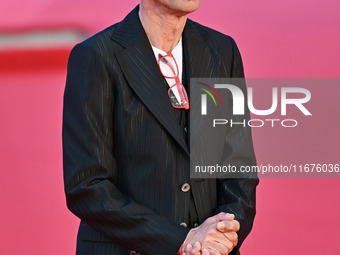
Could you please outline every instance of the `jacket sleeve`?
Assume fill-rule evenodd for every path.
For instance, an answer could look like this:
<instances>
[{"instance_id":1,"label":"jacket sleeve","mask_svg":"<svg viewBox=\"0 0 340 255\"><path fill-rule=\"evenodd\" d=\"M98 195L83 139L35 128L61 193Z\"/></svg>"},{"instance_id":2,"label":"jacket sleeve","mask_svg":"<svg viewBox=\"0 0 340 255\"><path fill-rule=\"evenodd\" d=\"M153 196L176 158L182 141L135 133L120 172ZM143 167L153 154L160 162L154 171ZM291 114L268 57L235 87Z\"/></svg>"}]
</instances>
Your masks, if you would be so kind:
<instances>
[{"instance_id":1,"label":"jacket sleeve","mask_svg":"<svg viewBox=\"0 0 340 255\"><path fill-rule=\"evenodd\" d=\"M99 54L90 45L78 44L71 52L68 65L68 71L64 98L63 121L63 159L65 191L68 209L97 231L108 237L113 241L129 250L133 250L144 255L162 254L171 255L176 254L189 230L174 223L162 216L155 214L152 210L134 202L131 198L121 193L116 186L117 167L113 151L113 145L114 141L112 131L114 127L113 119L114 99L114 79L107 70L104 62Z\"/></svg>"},{"instance_id":2,"label":"jacket sleeve","mask_svg":"<svg viewBox=\"0 0 340 255\"><path fill-rule=\"evenodd\" d=\"M239 248L252 229L254 219L256 211L255 205L256 191L256 186L258 185L259 181L256 173L244 173L246 174L236 176L236 178L217 179L218 206L216 213L222 212L226 212L235 214L235 218L240 222L240 229L238 233L238 244L230 254L239 254ZM229 165L236 166L238 170L242 166L256 166L256 160L254 152L250 127L247 125L233 125L233 127L229 128L225 142L224 151L224 161L223 165ZM231 78L244 78L244 74L241 56L234 40L232 39L233 52L231 68ZM249 120L250 118L248 107L244 107L246 111L244 116L232 116L232 113L229 114L235 122L240 122L244 119ZM239 85L246 96L246 86L244 80L240 80Z\"/></svg>"}]
</instances>

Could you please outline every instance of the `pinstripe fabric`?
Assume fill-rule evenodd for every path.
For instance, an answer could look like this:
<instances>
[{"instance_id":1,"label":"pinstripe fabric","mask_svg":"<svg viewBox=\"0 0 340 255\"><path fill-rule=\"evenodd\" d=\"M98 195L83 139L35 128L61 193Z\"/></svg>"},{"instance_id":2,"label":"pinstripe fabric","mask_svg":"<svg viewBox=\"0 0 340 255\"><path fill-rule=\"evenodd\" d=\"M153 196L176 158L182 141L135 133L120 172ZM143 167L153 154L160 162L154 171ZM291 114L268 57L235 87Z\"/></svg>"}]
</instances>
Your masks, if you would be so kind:
<instances>
[{"instance_id":1,"label":"pinstripe fabric","mask_svg":"<svg viewBox=\"0 0 340 255\"><path fill-rule=\"evenodd\" d=\"M189 152L184 133L178 122L175 112L168 98L165 81L158 69L152 50L138 17L136 8L123 21L112 26L74 47L69 58L67 79L64 97L63 137L64 182L68 208L82 220L78 231L77 254L128 254L132 250L144 255L153 255L158 254L175 255L189 230L178 224L188 220L190 204L190 192L182 192L180 187L184 183L190 183L195 205L197 209L199 223L219 211L234 212L241 223L240 244L250 231L255 213L255 190L258 180L189 180ZM241 59L235 44L231 38L188 20L183 35L184 62L187 77L216 77L243 76ZM242 158L248 163L255 163L250 133L239 135L236 130L230 143L227 158ZM233 253L239 253L236 248Z\"/></svg>"}]
</instances>

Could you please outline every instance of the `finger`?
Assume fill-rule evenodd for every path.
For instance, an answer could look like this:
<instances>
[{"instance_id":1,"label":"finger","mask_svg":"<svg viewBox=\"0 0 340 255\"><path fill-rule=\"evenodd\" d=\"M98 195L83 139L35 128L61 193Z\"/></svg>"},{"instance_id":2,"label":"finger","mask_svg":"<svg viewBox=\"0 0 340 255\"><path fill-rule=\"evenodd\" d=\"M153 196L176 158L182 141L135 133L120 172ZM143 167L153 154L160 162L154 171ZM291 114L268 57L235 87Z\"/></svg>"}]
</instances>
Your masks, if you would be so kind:
<instances>
[{"instance_id":1,"label":"finger","mask_svg":"<svg viewBox=\"0 0 340 255\"><path fill-rule=\"evenodd\" d=\"M191 252L191 254L189 255L201 255L201 251L194 251L196 252Z\"/></svg>"},{"instance_id":2,"label":"finger","mask_svg":"<svg viewBox=\"0 0 340 255\"><path fill-rule=\"evenodd\" d=\"M236 232L239 231L240 227L240 225L238 221L234 220L230 221L222 221L217 223L216 229L221 232L234 231Z\"/></svg>"},{"instance_id":3,"label":"finger","mask_svg":"<svg viewBox=\"0 0 340 255\"><path fill-rule=\"evenodd\" d=\"M234 248L237 245L238 241L238 236L236 232L227 232L223 233L224 236L231 242L232 242Z\"/></svg>"},{"instance_id":4,"label":"finger","mask_svg":"<svg viewBox=\"0 0 340 255\"><path fill-rule=\"evenodd\" d=\"M213 250L209 250L210 254L211 255L221 255L221 253L219 253Z\"/></svg>"},{"instance_id":5,"label":"finger","mask_svg":"<svg viewBox=\"0 0 340 255\"><path fill-rule=\"evenodd\" d=\"M203 249L202 251L202 255L211 255L209 250L207 249Z\"/></svg>"},{"instance_id":6,"label":"finger","mask_svg":"<svg viewBox=\"0 0 340 255\"><path fill-rule=\"evenodd\" d=\"M213 248L214 249L216 250L218 254L224 255L229 254L234 247L233 243L227 239L224 242L219 245L215 244Z\"/></svg>"},{"instance_id":7,"label":"finger","mask_svg":"<svg viewBox=\"0 0 340 255\"><path fill-rule=\"evenodd\" d=\"M236 231L237 233L240 229L240 223L236 220L234 220L234 221L236 225Z\"/></svg>"},{"instance_id":8,"label":"finger","mask_svg":"<svg viewBox=\"0 0 340 255\"><path fill-rule=\"evenodd\" d=\"M186 255L199 255L201 254L200 249L201 251L201 244L199 242L195 242L193 246L190 244L187 245L185 251Z\"/></svg>"},{"instance_id":9,"label":"finger","mask_svg":"<svg viewBox=\"0 0 340 255\"><path fill-rule=\"evenodd\" d=\"M200 242L195 242L195 245L194 243L192 250L191 251L192 255L193 253L197 253L200 252L201 248L201 246Z\"/></svg>"},{"instance_id":10,"label":"finger","mask_svg":"<svg viewBox=\"0 0 340 255\"><path fill-rule=\"evenodd\" d=\"M228 232L228 236L227 234L216 231L216 233L210 240L205 243L207 247L203 247L203 244L202 246L203 248L207 248L215 251L222 255L227 254L231 251L231 249L237 245L238 236L237 236L236 232ZM233 241L232 242L229 238L233 239Z\"/></svg>"},{"instance_id":11,"label":"finger","mask_svg":"<svg viewBox=\"0 0 340 255\"><path fill-rule=\"evenodd\" d=\"M215 238L208 240L202 244L202 249L208 249L211 255L218 254L228 254L228 252L233 246L231 242L221 233L219 233L219 235Z\"/></svg>"},{"instance_id":12,"label":"finger","mask_svg":"<svg viewBox=\"0 0 340 255\"><path fill-rule=\"evenodd\" d=\"M232 248L232 244L229 240L225 239L227 240L223 242L225 243L214 242L212 245L208 245L204 248L208 249L211 255L220 254L228 254L229 250L230 250L229 247Z\"/></svg>"},{"instance_id":13,"label":"finger","mask_svg":"<svg viewBox=\"0 0 340 255\"><path fill-rule=\"evenodd\" d=\"M218 214L210 217L204 221L201 225L202 226L206 226L211 224L214 223L221 221L228 221L234 220L235 216L232 214L222 212Z\"/></svg>"},{"instance_id":14,"label":"finger","mask_svg":"<svg viewBox=\"0 0 340 255\"><path fill-rule=\"evenodd\" d=\"M216 215L215 216L216 220L219 221L230 221L235 219L235 215L233 214L227 213L221 212L223 213L220 213Z\"/></svg>"},{"instance_id":15,"label":"finger","mask_svg":"<svg viewBox=\"0 0 340 255\"><path fill-rule=\"evenodd\" d=\"M191 244L188 244L186 247L185 251L187 254L191 254L190 253L192 249L193 248Z\"/></svg>"}]
</instances>

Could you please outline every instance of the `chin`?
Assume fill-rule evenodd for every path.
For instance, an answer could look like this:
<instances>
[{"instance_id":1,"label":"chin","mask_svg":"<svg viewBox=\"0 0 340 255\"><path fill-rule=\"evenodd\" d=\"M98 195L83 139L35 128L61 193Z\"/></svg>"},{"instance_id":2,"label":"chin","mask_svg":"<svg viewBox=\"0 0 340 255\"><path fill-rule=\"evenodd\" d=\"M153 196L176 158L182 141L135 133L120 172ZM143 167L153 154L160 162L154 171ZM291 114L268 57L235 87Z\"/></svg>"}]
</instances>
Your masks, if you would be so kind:
<instances>
[{"instance_id":1,"label":"chin","mask_svg":"<svg viewBox=\"0 0 340 255\"><path fill-rule=\"evenodd\" d=\"M184 14L188 14L193 12L197 10L198 9L200 4L200 0L176 0L172 2L173 6L172 6L174 11L176 11L180 12Z\"/></svg>"},{"instance_id":2,"label":"chin","mask_svg":"<svg viewBox=\"0 0 340 255\"><path fill-rule=\"evenodd\" d=\"M187 5L185 9L186 9L186 11L190 13L195 11L199 8L200 2L200 0L189 0L186 5Z\"/></svg>"}]
</instances>

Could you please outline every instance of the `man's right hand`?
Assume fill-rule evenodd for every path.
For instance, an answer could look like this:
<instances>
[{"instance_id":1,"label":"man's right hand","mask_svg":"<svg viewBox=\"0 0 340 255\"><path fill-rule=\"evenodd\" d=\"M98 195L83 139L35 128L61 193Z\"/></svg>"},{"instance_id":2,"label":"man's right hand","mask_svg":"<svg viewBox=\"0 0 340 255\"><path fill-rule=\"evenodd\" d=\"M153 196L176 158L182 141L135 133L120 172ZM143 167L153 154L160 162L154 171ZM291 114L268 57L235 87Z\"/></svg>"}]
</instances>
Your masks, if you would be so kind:
<instances>
[{"instance_id":1,"label":"man's right hand","mask_svg":"<svg viewBox=\"0 0 340 255\"><path fill-rule=\"evenodd\" d=\"M219 214L209 218L198 227L190 230L178 253L178 254L193 255L225 255L229 253L237 244L237 240L238 238L236 233L240 227L239 223L235 220L233 214L223 213L219 213ZM191 251L189 247L193 247Z\"/></svg>"}]
</instances>

